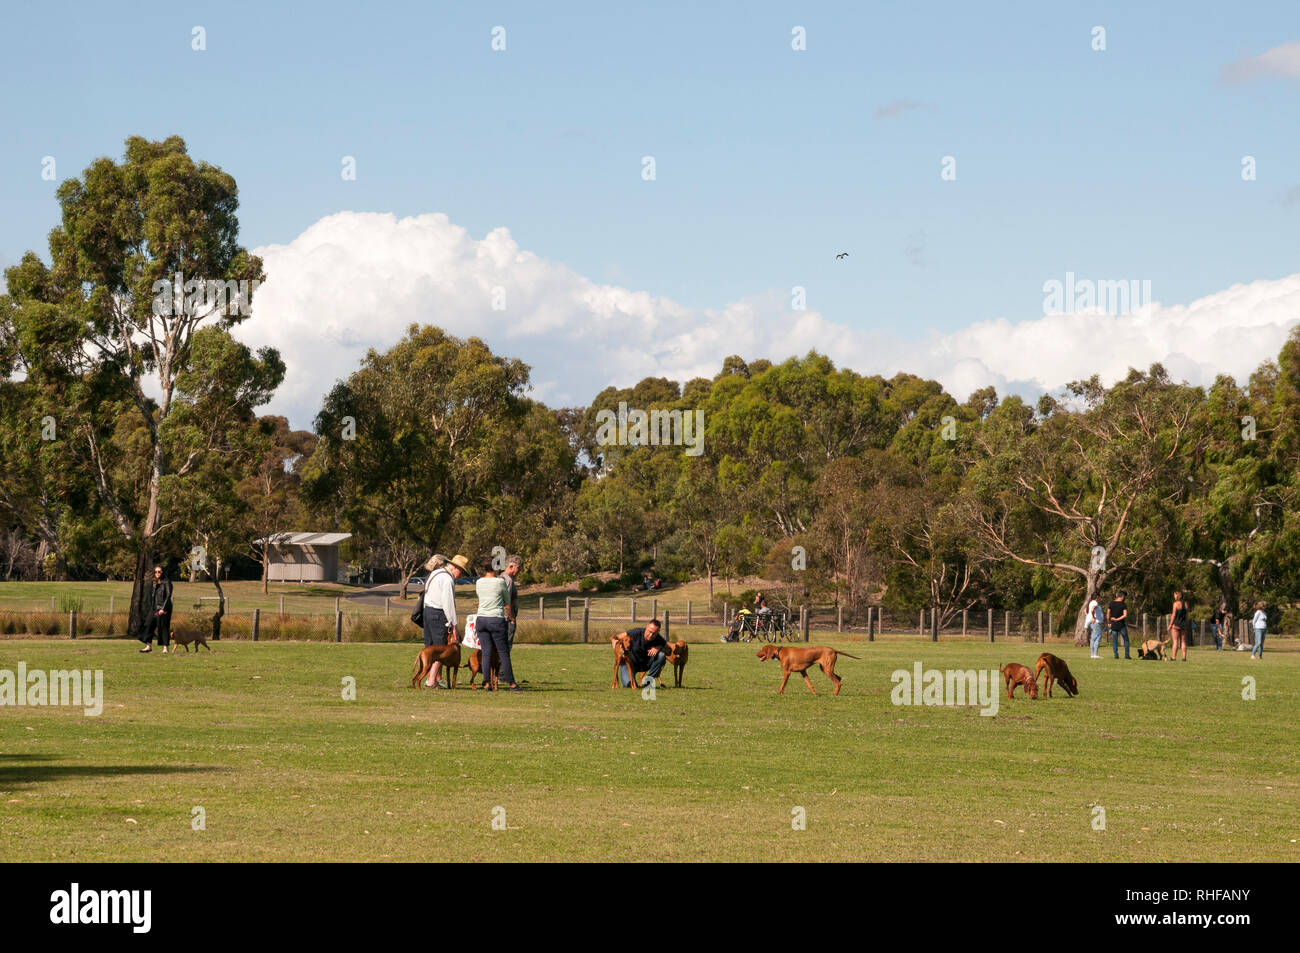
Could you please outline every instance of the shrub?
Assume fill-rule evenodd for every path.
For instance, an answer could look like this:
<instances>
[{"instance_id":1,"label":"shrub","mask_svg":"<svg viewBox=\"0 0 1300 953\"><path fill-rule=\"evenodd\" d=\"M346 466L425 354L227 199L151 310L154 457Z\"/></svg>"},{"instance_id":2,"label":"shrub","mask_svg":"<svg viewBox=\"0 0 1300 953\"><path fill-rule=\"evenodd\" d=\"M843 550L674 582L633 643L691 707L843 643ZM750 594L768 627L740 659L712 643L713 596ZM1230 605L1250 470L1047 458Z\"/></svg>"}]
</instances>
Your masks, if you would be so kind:
<instances>
[{"instance_id":1,"label":"shrub","mask_svg":"<svg viewBox=\"0 0 1300 953\"><path fill-rule=\"evenodd\" d=\"M580 592L591 592L599 590L601 586L600 581L593 576L585 576L579 583L578 587Z\"/></svg>"}]
</instances>

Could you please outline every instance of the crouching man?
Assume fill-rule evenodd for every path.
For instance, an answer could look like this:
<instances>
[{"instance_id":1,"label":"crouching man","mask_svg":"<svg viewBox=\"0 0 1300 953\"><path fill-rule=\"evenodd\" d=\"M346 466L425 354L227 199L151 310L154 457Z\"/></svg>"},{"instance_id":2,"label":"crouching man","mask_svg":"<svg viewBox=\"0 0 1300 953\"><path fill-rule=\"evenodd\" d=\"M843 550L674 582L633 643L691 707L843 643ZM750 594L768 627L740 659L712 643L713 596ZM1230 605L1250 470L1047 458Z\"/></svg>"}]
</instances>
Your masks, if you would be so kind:
<instances>
[{"instance_id":1,"label":"crouching man","mask_svg":"<svg viewBox=\"0 0 1300 953\"><path fill-rule=\"evenodd\" d=\"M630 641L630 659L634 672L645 672L657 683L667 658L667 643L660 633L660 624L658 620L652 620L643 627L632 628L623 633L611 637L611 646L616 645L620 635L626 635ZM619 668L619 678L623 687L630 687L626 668Z\"/></svg>"}]
</instances>

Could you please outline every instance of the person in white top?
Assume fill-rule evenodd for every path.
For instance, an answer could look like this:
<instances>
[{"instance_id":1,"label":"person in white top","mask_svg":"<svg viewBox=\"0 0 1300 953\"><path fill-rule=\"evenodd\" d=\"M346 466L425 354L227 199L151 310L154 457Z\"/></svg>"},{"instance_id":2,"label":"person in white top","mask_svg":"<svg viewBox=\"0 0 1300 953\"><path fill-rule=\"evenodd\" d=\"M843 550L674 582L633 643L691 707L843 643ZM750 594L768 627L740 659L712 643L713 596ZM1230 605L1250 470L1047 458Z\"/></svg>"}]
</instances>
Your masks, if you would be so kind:
<instances>
[{"instance_id":1,"label":"person in white top","mask_svg":"<svg viewBox=\"0 0 1300 953\"><path fill-rule=\"evenodd\" d=\"M424 609L423 618L424 645L445 645L459 641L459 635L454 593L455 581L468 571L469 562L466 556L457 555L434 570L427 579L423 596ZM434 662L425 685L431 688L440 687L441 663ZM439 557L435 556L429 563L435 566Z\"/></svg>"},{"instance_id":2,"label":"person in white top","mask_svg":"<svg viewBox=\"0 0 1300 953\"><path fill-rule=\"evenodd\" d=\"M1255 611L1252 621L1252 625L1254 629L1254 645L1251 652L1251 658L1262 658L1263 647L1266 633L1267 621L1267 616L1265 612L1265 603L1261 601L1255 604Z\"/></svg>"},{"instance_id":3,"label":"person in white top","mask_svg":"<svg viewBox=\"0 0 1300 953\"><path fill-rule=\"evenodd\" d=\"M1098 598L1092 598L1087 607L1087 623L1089 632L1090 650L1090 658L1100 658L1098 652L1105 619L1105 615Z\"/></svg>"}]
</instances>

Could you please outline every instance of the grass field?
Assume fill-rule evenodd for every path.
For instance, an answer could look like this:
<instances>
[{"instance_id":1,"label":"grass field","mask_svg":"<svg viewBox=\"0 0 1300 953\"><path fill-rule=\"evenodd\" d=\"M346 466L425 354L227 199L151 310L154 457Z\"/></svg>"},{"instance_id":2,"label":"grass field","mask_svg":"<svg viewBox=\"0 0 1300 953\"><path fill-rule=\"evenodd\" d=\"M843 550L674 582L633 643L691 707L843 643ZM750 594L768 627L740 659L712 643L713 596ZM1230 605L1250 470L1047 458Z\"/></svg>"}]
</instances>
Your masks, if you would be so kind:
<instances>
[{"instance_id":1,"label":"grass field","mask_svg":"<svg viewBox=\"0 0 1300 953\"><path fill-rule=\"evenodd\" d=\"M140 656L126 640L0 640L0 669L103 669L105 702L99 718L72 708L0 707L0 861L325 860L839 860L1292 861L1300 859L1294 720L1300 708L1300 654L1288 639L1259 663L1242 653L1195 651L1189 664L1090 661L1083 650L1058 646L1080 679L1080 697L1005 701L994 718L973 708L895 707L890 672L921 662L927 668L988 668L1013 659L1032 665L1037 645L925 642L914 639L833 643L865 658L839 660L845 690L833 698L824 675L811 673L818 697L795 681L778 697L779 669L756 660L753 645L694 644L683 690L609 690L612 663L607 645L518 646L515 663L530 690L522 694L412 690L408 682L416 644L219 643L212 655ZM1242 677L1256 677L1258 700L1242 700ZM1093 805L1105 807L1106 830L1093 830ZM346 676L356 679L356 701L341 698ZM205 811L205 830L191 829L196 806ZM505 830L492 829L495 808L504 808ZM792 829L797 807L806 814L806 830Z\"/></svg>"}]
</instances>

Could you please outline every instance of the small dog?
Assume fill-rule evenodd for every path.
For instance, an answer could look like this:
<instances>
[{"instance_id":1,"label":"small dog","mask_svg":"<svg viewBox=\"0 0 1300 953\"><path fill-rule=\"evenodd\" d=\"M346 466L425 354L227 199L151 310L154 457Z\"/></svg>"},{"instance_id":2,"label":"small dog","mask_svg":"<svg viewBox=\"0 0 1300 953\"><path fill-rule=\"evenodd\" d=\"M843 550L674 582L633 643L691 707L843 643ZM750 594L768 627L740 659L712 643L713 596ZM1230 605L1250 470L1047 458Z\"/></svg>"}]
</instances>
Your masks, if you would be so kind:
<instances>
[{"instance_id":1,"label":"small dog","mask_svg":"<svg viewBox=\"0 0 1300 953\"><path fill-rule=\"evenodd\" d=\"M1033 674L1027 667L1017 663L1010 663L1001 667L1000 672L1005 676L1007 696L1009 700L1013 698L1014 690L1017 685L1022 686L1028 694L1030 698L1036 700L1038 696L1037 684Z\"/></svg>"},{"instance_id":2,"label":"small dog","mask_svg":"<svg viewBox=\"0 0 1300 953\"><path fill-rule=\"evenodd\" d=\"M1045 671L1046 675L1044 686L1046 690L1048 697L1052 697L1052 688L1054 683L1059 683L1070 697L1078 695L1079 691L1077 681L1070 672L1067 664L1061 658L1049 653L1043 653L1037 661L1034 674L1035 685L1039 674Z\"/></svg>"},{"instance_id":3,"label":"small dog","mask_svg":"<svg viewBox=\"0 0 1300 953\"><path fill-rule=\"evenodd\" d=\"M614 648L615 665L613 679L611 683L611 689L618 688L619 674L621 668L626 668L628 674L629 686L635 688L636 684L632 669L631 654L631 637L623 633L615 637Z\"/></svg>"},{"instance_id":4,"label":"small dog","mask_svg":"<svg viewBox=\"0 0 1300 953\"><path fill-rule=\"evenodd\" d=\"M781 663L783 674L781 685L777 692L782 694L791 673L801 674L810 691L817 695L806 672L813 665L817 663L834 684L834 695L838 696L843 680L835 674L834 668L837 657L843 655L855 659L859 657L829 647L811 646L804 647L794 646L779 647L769 644L758 649L757 656L760 660L778 659Z\"/></svg>"},{"instance_id":5,"label":"small dog","mask_svg":"<svg viewBox=\"0 0 1300 953\"><path fill-rule=\"evenodd\" d=\"M420 683L427 677L435 662L440 662L448 672L448 685L453 691L456 686L458 670L461 663L461 648L459 642L446 645L432 645L423 647L415 660L411 688L418 688Z\"/></svg>"},{"instance_id":6,"label":"small dog","mask_svg":"<svg viewBox=\"0 0 1300 953\"><path fill-rule=\"evenodd\" d=\"M1155 660L1164 659L1167 645L1171 644L1171 642L1165 642L1158 639L1151 639L1142 643L1138 651L1138 659Z\"/></svg>"},{"instance_id":7,"label":"small dog","mask_svg":"<svg viewBox=\"0 0 1300 953\"><path fill-rule=\"evenodd\" d=\"M188 655L190 644L194 644L194 652L197 653L197 649L200 645L212 651L200 629L191 630L183 629L179 633L173 629L170 634L171 641L175 644L184 646Z\"/></svg>"},{"instance_id":8,"label":"small dog","mask_svg":"<svg viewBox=\"0 0 1300 953\"><path fill-rule=\"evenodd\" d=\"M468 667L471 672L469 687L476 688L474 681L475 677L482 675L482 649L480 648L469 654ZM489 676L484 676L482 684L485 688L490 685L493 690L497 690L501 663L501 653L495 653L492 662L492 669Z\"/></svg>"}]
</instances>

